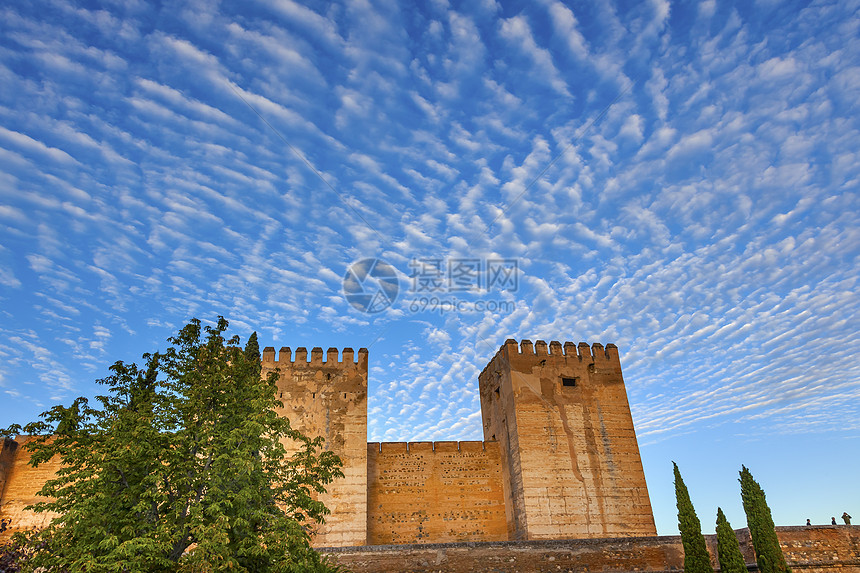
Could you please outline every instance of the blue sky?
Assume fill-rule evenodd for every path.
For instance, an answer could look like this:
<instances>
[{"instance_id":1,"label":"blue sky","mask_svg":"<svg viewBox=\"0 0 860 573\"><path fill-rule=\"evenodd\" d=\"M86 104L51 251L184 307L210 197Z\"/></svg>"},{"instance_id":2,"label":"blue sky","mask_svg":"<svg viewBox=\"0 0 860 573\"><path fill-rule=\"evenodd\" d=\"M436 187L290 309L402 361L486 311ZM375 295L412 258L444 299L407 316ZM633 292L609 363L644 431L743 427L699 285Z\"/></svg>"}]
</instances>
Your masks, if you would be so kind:
<instances>
[{"instance_id":1,"label":"blue sky","mask_svg":"<svg viewBox=\"0 0 860 573\"><path fill-rule=\"evenodd\" d=\"M95 393L108 365L156 349L192 316L211 321L223 314L244 338L256 329L264 346L370 347L369 440L481 439L477 375L506 338L617 343L660 534L677 531L670 460L678 461L706 531L712 531L718 504L736 528L744 525L736 474L745 463L764 486L778 524L824 523L845 511L860 516L856 476L860 470L858 290L860 146L860 25L857 2L505 2L481 1L297 3L287 0L69 3L65 1L13 0L0 8L0 425L30 421L52 404ZM378 312L363 312L344 297L344 277L352 264L365 258L384 261L358 289L372 294L387 284Z\"/></svg>"}]
</instances>

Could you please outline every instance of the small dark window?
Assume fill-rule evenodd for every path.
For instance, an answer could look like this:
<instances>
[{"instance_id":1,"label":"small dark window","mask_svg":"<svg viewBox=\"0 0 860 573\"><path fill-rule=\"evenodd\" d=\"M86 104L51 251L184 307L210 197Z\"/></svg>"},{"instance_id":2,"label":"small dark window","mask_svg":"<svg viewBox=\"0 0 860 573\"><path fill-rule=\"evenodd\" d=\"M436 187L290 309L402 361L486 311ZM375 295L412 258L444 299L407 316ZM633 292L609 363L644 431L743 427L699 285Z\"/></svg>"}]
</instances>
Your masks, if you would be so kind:
<instances>
[{"instance_id":1,"label":"small dark window","mask_svg":"<svg viewBox=\"0 0 860 573\"><path fill-rule=\"evenodd\" d=\"M496 439L496 437L494 433L491 437L491 441L495 441Z\"/></svg>"},{"instance_id":2,"label":"small dark window","mask_svg":"<svg viewBox=\"0 0 860 573\"><path fill-rule=\"evenodd\" d=\"M575 387L577 384L577 378L569 377L563 377L562 380L562 385L565 387Z\"/></svg>"},{"instance_id":3,"label":"small dark window","mask_svg":"<svg viewBox=\"0 0 860 573\"><path fill-rule=\"evenodd\" d=\"M312 399L315 399L315 393L312 393Z\"/></svg>"},{"instance_id":4,"label":"small dark window","mask_svg":"<svg viewBox=\"0 0 860 573\"><path fill-rule=\"evenodd\" d=\"M497 398L500 397L500 389L498 388L497 387L494 391L495 394Z\"/></svg>"}]
</instances>

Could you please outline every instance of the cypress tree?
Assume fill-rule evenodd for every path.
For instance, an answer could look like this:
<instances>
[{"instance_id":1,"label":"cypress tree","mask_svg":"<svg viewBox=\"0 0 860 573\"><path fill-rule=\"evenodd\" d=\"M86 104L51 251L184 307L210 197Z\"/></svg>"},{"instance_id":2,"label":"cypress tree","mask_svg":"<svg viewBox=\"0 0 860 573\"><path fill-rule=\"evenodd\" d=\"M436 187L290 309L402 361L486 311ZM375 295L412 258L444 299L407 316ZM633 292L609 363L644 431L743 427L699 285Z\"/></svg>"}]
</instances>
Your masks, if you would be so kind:
<instances>
[{"instance_id":1,"label":"cypress tree","mask_svg":"<svg viewBox=\"0 0 860 573\"><path fill-rule=\"evenodd\" d=\"M747 569L736 535L721 509L718 506L716 525L716 529L718 549L718 557L721 573L747 573Z\"/></svg>"},{"instance_id":2,"label":"cypress tree","mask_svg":"<svg viewBox=\"0 0 860 573\"><path fill-rule=\"evenodd\" d=\"M761 487L754 479L747 467L743 466L740 474L741 494L750 534L756 555L756 559L761 573L785 573L790 572L777 537L770 509L767 504L765 495Z\"/></svg>"},{"instance_id":3,"label":"cypress tree","mask_svg":"<svg viewBox=\"0 0 860 573\"><path fill-rule=\"evenodd\" d=\"M710 563L710 557L706 546L704 537L701 532L701 525L691 501L686 487L680 474L677 464L673 461L674 475L674 481L678 514L679 529L681 536L684 553L684 573L714 573Z\"/></svg>"},{"instance_id":4,"label":"cypress tree","mask_svg":"<svg viewBox=\"0 0 860 573\"><path fill-rule=\"evenodd\" d=\"M260 355L258 339L256 331L254 331L249 338L246 344L244 351L245 358L250 362L256 362L260 361Z\"/></svg>"}]
</instances>

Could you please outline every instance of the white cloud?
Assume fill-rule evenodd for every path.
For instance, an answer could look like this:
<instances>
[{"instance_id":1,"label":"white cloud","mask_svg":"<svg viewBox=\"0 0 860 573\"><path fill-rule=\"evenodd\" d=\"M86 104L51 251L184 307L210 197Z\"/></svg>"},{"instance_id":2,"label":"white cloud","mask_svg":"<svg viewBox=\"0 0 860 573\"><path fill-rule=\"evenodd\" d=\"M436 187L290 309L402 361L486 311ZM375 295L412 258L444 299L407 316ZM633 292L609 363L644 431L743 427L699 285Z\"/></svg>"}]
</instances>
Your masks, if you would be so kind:
<instances>
[{"instance_id":1,"label":"white cloud","mask_svg":"<svg viewBox=\"0 0 860 573\"><path fill-rule=\"evenodd\" d=\"M510 43L512 47L521 51L530 59L533 67L532 72L529 74L533 80L548 84L560 94L570 98L570 94L567 84L555 66L550 52L546 49L538 46L527 20L522 16L516 16L501 21L500 33L502 37Z\"/></svg>"},{"instance_id":2,"label":"white cloud","mask_svg":"<svg viewBox=\"0 0 860 573\"><path fill-rule=\"evenodd\" d=\"M61 149L49 146L24 134L13 131L0 127L0 138L6 141L6 144L17 147L26 153L34 154L41 159L47 159L64 164L72 164L77 163L73 157Z\"/></svg>"},{"instance_id":3,"label":"white cloud","mask_svg":"<svg viewBox=\"0 0 860 573\"><path fill-rule=\"evenodd\" d=\"M569 49L579 59L584 60L589 57L589 53L587 41L578 28L579 24L572 10L560 2L553 1L548 3L548 10L552 19L555 34L566 42Z\"/></svg>"},{"instance_id":4,"label":"white cloud","mask_svg":"<svg viewBox=\"0 0 860 573\"><path fill-rule=\"evenodd\" d=\"M506 337L614 342L620 345L628 391L643 444L676 444L685 433L698 440L728 428L739 436L765 431L771 439L809 429L826 439L846 430L858 396L856 315L858 132L854 96L859 77L850 5L811 6L776 19L708 2L686 10L657 1L626 8L601 2L586 10L547 0L536 5L432 6L406 11L393 4L363 2L312 9L293 2L260 2L238 15L209 4L197 23L188 22L194 7L164 6L157 19L129 18L109 5L97 12L57 6L64 20L48 26L7 7L0 112L0 313L0 373L14 416L32 414L32 401L95 392L89 381L108 358L130 357L156 347L190 316L228 315L240 330L258 330L273 345L371 346L371 439L481 439L476 375ZM391 312L368 316L352 308L339 292L344 268L359 257L381 256L396 266L406 289L411 256L422 255L516 259L520 289L465 295L513 303L510 309L479 313L411 312L402 297ZM143 35L141 21L164 22ZM588 125L622 91L599 123Z\"/></svg>"}]
</instances>

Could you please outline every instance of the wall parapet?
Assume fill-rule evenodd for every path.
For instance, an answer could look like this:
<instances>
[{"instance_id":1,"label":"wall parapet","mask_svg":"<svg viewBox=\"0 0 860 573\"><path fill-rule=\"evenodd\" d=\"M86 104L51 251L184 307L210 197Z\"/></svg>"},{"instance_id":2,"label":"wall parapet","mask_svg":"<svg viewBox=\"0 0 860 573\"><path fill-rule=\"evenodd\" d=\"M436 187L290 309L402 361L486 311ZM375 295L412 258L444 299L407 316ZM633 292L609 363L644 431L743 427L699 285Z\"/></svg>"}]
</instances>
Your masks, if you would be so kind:
<instances>
[{"instance_id":1,"label":"wall parapet","mask_svg":"<svg viewBox=\"0 0 860 573\"><path fill-rule=\"evenodd\" d=\"M486 451L486 443L498 443L493 441L488 442L482 441L436 441L432 442L418 441L416 442L368 442L368 450L387 453L392 452L408 453L419 452L435 451L445 452L460 451L465 452Z\"/></svg>"},{"instance_id":2,"label":"wall parapet","mask_svg":"<svg viewBox=\"0 0 860 573\"><path fill-rule=\"evenodd\" d=\"M487 371L497 370L499 366L499 359L537 361L546 360L561 362L575 360L582 364L609 365L620 367L620 360L617 346L612 343L595 343L589 344L585 342L574 343L569 341L561 342L553 340L548 343L543 340L532 341L528 339L524 339L518 342L514 339L507 339L480 373L482 378Z\"/></svg>"},{"instance_id":3,"label":"wall parapet","mask_svg":"<svg viewBox=\"0 0 860 573\"><path fill-rule=\"evenodd\" d=\"M410 571L414 573L429 573L441 570L451 573L540 573L547 571L603 571L609 573L626 573L633 570L651 573L683 572L684 554L680 536L639 536L580 539L561 539L506 541L484 541L319 548L321 552L332 556L338 564L349 568L355 573L386 573L390 571ZM776 531L790 567L812 573L855 573L860 571L857 549L860 526L833 526L787 527L777 526ZM734 530L741 544L748 571L758 571L754 554L743 542L749 538L748 528ZM716 535L705 535L713 564L716 568Z\"/></svg>"},{"instance_id":4,"label":"wall parapet","mask_svg":"<svg viewBox=\"0 0 860 573\"><path fill-rule=\"evenodd\" d=\"M282 347L276 356L275 347L264 347L262 354L262 362L264 367L270 367L287 366L291 367L318 366L335 366L367 364L368 350L361 347L356 354L353 348L347 347L343 349L341 358L338 348L331 347L324 353L322 347L312 347L309 360L307 347L297 347L293 358L291 347Z\"/></svg>"},{"instance_id":5,"label":"wall parapet","mask_svg":"<svg viewBox=\"0 0 860 573\"><path fill-rule=\"evenodd\" d=\"M500 349L504 349L510 354L532 355L539 356L564 356L568 358L578 358L583 361L593 361L612 358L617 355L617 346L609 342L605 347L600 343L594 343L590 345L586 342L575 343L568 341L562 343L558 341L552 341L548 344L543 340L538 340L533 343L528 339L523 339L518 343L513 339L507 339Z\"/></svg>"}]
</instances>

